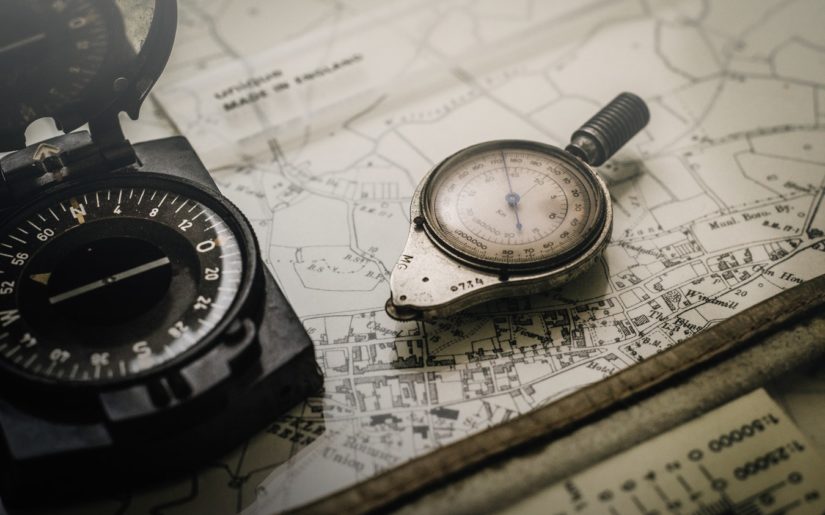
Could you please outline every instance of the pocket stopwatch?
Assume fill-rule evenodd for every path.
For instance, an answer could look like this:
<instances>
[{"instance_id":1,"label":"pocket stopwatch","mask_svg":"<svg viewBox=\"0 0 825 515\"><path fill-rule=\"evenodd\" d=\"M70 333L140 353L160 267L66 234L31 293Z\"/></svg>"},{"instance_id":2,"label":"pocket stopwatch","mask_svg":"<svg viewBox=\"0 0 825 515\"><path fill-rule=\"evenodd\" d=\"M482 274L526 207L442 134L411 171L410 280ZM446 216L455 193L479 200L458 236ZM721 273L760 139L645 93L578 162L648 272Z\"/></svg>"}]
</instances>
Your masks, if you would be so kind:
<instances>
[{"instance_id":1,"label":"pocket stopwatch","mask_svg":"<svg viewBox=\"0 0 825 515\"><path fill-rule=\"evenodd\" d=\"M573 133L570 144L564 149L538 142L521 140L496 140L470 146L444 159L425 176L412 198L410 232L406 246L392 273L390 281L391 295L386 307L392 317L403 320L448 316L478 303L509 296L530 294L559 286L585 271L603 251L608 242L612 226L612 206L606 184L591 167L599 166L648 123L649 112L643 100L632 93L622 93Z\"/></svg>"}]
</instances>

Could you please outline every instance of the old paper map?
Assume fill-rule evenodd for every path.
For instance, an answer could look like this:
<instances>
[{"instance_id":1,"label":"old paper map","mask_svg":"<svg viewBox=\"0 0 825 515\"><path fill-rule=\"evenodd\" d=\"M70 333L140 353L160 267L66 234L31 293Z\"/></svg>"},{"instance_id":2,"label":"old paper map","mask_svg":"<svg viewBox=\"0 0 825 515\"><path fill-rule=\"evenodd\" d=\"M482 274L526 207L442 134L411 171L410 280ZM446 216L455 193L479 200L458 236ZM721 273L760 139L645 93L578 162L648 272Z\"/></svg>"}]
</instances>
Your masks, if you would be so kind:
<instances>
[{"instance_id":1,"label":"old paper map","mask_svg":"<svg viewBox=\"0 0 825 515\"><path fill-rule=\"evenodd\" d=\"M576 2L467 0L395 2L272 2L265 0L181 0L181 27L170 67L155 92L158 109L135 139L173 132L164 115L196 146L226 195L241 207L256 228L267 263L313 339L326 379L324 392L278 420L234 454L181 483L100 504L100 513L265 513L298 506L527 411L638 362L743 309L825 271L825 10L819 0L596 0ZM407 237L409 200L420 178L438 161L466 145L497 138L526 138L563 146L573 130L621 90L639 93L650 105L651 124L602 169L615 205L614 239L594 270L558 292L488 304L462 316L431 323L396 323L384 314L390 272Z\"/></svg>"}]
</instances>

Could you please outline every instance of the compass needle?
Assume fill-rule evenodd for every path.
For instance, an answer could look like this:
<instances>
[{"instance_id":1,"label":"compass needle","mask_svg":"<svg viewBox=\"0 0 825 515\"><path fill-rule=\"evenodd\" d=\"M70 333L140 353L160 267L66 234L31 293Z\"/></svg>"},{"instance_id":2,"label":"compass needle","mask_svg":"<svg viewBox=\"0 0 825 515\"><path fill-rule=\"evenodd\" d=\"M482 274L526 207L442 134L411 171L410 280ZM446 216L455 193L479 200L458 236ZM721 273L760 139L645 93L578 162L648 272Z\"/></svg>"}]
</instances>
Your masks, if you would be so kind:
<instances>
[{"instance_id":1,"label":"compass needle","mask_svg":"<svg viewBox=\"0 0 825 515\"><path fill-rule=\"evenodd\" d=\"M162 266L170 264L169 257L164 257L153 261L87 284L49 298L50 304L56 304L71 299L80 295L94 291L98 289L141 274Z\"/></svg>"},{"instance_id":2,"label":"compass needle","mask_svg":"<svg viewBox=\"0 0 825 515\"><path fill-rule=\"evenodd\" d=\"M47 34L43 33L39 33L17 41L0 46L0 57L4 57L2 55L27 46L45 39Z\"/></svg>"}]
</instances>

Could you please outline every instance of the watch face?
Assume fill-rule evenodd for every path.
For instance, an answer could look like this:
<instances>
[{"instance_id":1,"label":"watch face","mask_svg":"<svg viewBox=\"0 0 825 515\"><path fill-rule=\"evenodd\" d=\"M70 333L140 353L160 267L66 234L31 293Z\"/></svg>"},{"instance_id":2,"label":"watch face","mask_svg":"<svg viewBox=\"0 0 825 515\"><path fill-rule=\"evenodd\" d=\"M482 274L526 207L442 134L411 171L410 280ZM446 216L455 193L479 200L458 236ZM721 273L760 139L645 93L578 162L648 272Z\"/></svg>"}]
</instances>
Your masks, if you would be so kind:
<instances>
[{"instance_id":1,"label":"watch face","mask_svg":"<svg viewBox=\"0 0 825 515\"><path fill-rule=\"evenodd\" d=\"M150 373L201 347L237 306L252 279L251 236L232 207L202 191L174 181L153 178L128 176L105 182L96 182L55 192L25 208L0 227L0 366L17 374L49 382L89 384L119 382Z\"/></svg>"},{"instance_id":2,"label":"watch face","mask_svg":"<svg viewBox=\"0 0 825 515\"><path fill-rule=\"evenodd\" d=\"M500 268L537 270L584 252L603 228L606 197L603 187L590 169L556 148L531 142L495 141L471 147L449 158L437 168L429 180L423 193L424 213L433 236L452 254L474 263Z\"/></svg>"}]
</instances>

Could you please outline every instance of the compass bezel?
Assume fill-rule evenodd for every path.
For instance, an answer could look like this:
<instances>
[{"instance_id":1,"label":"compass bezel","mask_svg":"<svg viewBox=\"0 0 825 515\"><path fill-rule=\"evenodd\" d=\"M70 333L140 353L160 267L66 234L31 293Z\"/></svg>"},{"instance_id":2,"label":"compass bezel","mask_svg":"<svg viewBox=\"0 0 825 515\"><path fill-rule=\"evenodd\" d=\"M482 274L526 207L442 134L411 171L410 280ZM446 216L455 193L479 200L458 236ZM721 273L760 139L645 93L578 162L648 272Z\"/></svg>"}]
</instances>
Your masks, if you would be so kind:
<instances>
[{"instance_id":1,"label":"compass bezel","mask_svg":"<svg viewBox=\"0 0 825 515\"><path fill-rule=\"evenodd\" d=\"M4 217L0 232L4 232L31 213L50 205L67 195L108 187L113 188L124 187L157 188L180 193L212 209L229 227L238 243L241 259L241 277L231 304L217 323L197 342L179 354L163 362L144 370L121 377L87 381L69 381L31 373L4 360L0 360L0 376L52 391L70 392L118 389L145 382L179 368L198 359L220 343L228 332L230 325L245 313L250 306L258 306L256 300L263 290L263 274L262 265L256 257L259 253L258 242L249 223L240 210L224 197L216 195L190 180L161 173L132 170L116 172L105 177L74 181L54 185Z\"/></svg>"}]
</instances>

